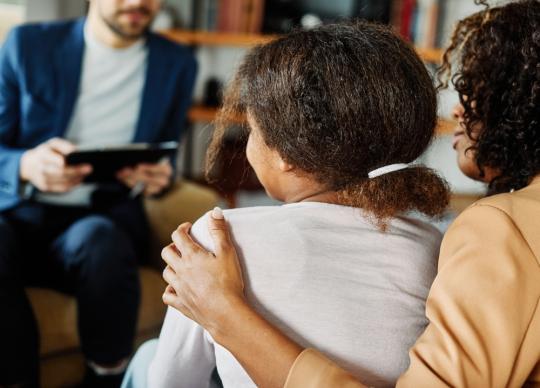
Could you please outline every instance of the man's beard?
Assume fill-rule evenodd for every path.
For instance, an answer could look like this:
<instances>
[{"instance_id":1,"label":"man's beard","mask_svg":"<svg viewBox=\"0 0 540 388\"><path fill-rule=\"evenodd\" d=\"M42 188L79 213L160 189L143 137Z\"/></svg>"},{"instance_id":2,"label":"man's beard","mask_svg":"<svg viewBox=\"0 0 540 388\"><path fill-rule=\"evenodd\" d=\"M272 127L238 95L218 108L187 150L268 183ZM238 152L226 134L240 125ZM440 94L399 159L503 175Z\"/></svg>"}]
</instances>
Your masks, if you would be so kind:
<instances>
[{"instance_id":1,"label":"man's beard","mask_svg":"<svg viewBox=\"0 0 540 388\"><path fill-rule=\"evenodd\" d=\"M153 18L150 19L147 24L140 32L135 34L125 31L122 26L118 23L112 18L108 18L101 14L102 19L109 28L113 32L120 37L127 40L136 40L145 35L149 32L151 24L152 24ZM128 11L137 11L147 15L151 15L151 13L147 8L142 7L137 9ZM119 16L121 14L127 11L118 11L115 16Z\"/></svg>"}]
</instances>

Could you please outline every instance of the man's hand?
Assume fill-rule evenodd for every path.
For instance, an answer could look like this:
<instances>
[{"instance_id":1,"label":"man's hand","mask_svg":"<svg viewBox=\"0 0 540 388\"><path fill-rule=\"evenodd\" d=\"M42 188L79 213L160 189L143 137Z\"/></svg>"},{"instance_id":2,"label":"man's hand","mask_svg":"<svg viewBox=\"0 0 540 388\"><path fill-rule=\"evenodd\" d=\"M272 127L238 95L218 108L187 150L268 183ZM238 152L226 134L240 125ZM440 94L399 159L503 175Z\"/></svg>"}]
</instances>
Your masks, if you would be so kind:
<instances>
[{"instance_id":1,"label":"man's hand","mask_svg":"<svg viewBox=\"0 0 540 388\"><path fill-rule=\"evenodd\" d=\"M73 166L67 166L65 163L65 156L76 149L75 145L61 138L54 138L34 148L27 151L22 155L20 166L20 177L22 181L28 182L32 183L35 187L44 192L64 193L69 191L81 183L87 175L91 173L92 169L91 165L84 164Z\"/></svg>"},{"instance_id":2,"label":"man's hand","mask_svg":"<svg viewBox=\"0 0 540 388\"><path fill-rule=\"evenodd\" d=\"M173 243L164 248L162 252L162 258L168 265L162 274L168 285L163 295L164 303L178 310L207 329L215 338L219 338L219 332L223 329L221 319L229 314L230 310L236 306L245 304L242 273L235 248L232 243L226 222L220 209L215 209L208 219L208 228L214 242L215 250L215 255L209 252L193 241L188 232L192 224L186 223L181 225L172 235Z\"/></svg>"},{"instance_id":3,"label":"man's hand","mask_svg":"<svg viewBox=\"0 0 540 388\"><path fill-rule=\"evenodd\" d=\"M149 196L161 193L165 188L169 186L173 172L172 167L168 159L162 162L154 164L148 164L144 163L138 165L134 168L124 168L117 173L117 178L128 187L133 189L138 184L144 184L144 195Z\"/></svg>"}]
</instances>

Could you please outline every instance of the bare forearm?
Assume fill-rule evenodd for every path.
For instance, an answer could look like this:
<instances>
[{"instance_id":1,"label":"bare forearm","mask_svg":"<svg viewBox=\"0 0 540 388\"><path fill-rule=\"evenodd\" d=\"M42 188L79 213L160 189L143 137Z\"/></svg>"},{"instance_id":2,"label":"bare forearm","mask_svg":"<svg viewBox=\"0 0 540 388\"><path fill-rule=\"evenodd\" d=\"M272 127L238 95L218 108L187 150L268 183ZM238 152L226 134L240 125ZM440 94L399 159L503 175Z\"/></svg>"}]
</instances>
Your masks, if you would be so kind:
<instances>
[{"instance_id":1,"label":"bare forearm","mask_svg":"<svg viewBox=\"0 0 540 388\"><path fill-rule=\"evenodd\" d=\"M230 313L223 316L220 328L210 331L215 340L230 351L242 365L258 387L283 387L291 367L303 348L288 338L268 322L243 301L239 301L231 304Z\"/></svg>"}]
</instances>

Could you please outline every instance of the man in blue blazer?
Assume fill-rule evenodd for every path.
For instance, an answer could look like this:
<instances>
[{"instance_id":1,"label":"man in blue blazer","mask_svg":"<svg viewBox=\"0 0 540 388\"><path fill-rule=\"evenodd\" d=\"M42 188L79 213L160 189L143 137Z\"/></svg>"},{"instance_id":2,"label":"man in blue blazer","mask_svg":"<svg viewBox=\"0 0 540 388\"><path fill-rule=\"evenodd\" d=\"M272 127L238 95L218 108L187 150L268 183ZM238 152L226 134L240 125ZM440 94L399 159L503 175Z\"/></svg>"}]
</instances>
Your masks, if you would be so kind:
<instances>
[{"instance_id":1,"label":"man in blue blazer","mask_svg":"<svg viewBox=\"0 0 540 388\"><path fill-rule=\"evenodd\" d=\"M77 21L27 25L16 28L11 32L0 52L0 305L5 313L0 320L0 385L38 386L38 335L34 317L24 291L26 285L36 285L53 288L75 295L78 301L80 342L89 365L86 382L88 386L117 386L132 349L139 299L137 260L143 256L147 238L147 225L138 191L148 196L159 193L170 184L173 172L170 161L127 168L117 173L117 182L107 186L85 183L84 179L93 170L90 165L66 166L64 156L79 147L178 140L185 122L196 74L196 63L190 51L149 32L148 28L160 5L160 0L90 0L88 17Z\"/></svg>"}]
</instances>

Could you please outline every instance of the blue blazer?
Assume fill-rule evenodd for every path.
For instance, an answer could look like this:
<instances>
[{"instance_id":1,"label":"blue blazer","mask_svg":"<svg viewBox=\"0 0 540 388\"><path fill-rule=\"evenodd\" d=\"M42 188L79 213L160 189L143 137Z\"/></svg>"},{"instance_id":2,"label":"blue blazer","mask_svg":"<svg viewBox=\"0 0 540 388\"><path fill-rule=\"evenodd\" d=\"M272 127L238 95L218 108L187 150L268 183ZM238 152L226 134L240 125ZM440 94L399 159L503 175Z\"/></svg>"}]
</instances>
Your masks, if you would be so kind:
<instances>
[{"instance_id":1,"label":"blue blazer","mask_svg":"<svg viewBox=\"0 0 540 388\"><path fill-rule=\"evenodd\" d=\"M74 21L36 24L20 26L12 30L0 51L0 211L13 207L21 201L19 179L20 158L23 152L40 144L53 137L63 137L67 129L78 94L83 53L85 48L83 30L85 18ZM148 55L147 71L140 112L133 142L159 142L179 139L186 120L186 113L191 103L192 92L197 70L197 65L193 55L187 47L180 46L150 32L147 37Z\"/></svg>"}]
</instances>

